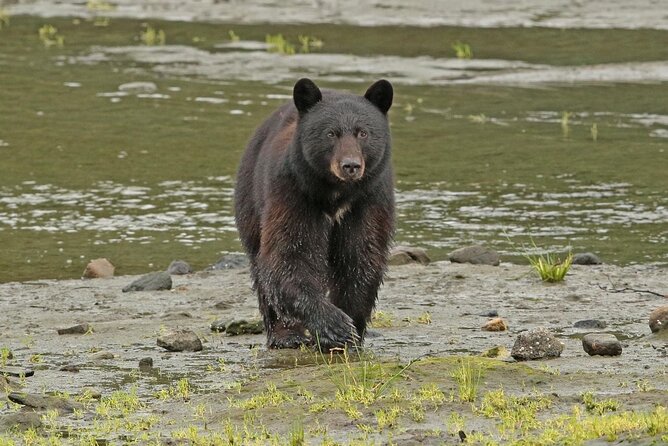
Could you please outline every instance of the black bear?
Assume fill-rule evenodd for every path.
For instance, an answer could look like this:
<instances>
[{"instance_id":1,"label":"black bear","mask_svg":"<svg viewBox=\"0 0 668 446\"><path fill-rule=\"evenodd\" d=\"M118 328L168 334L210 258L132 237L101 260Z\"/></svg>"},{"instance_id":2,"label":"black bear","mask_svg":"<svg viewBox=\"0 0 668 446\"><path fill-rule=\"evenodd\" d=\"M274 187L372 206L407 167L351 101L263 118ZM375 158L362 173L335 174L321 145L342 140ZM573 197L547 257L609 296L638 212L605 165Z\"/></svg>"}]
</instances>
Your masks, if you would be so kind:
<instances>
[{"instance_id":1,"label":"black bear","mask_svg":"<svg viewBox=\"0 0 668 446\"><path fill-rule=\"evenodd\" d=\"M267 334L267 343L269 348L294 348L303 344L328 349L361 343L386 269L388 251L394 229L394 199L390 133L387 113L392 103L394 89L387 80L379 80L369 87L364 96L320 89L310 79L301 79L294 85L293 102L279 108L256 130L247 147L238 170L235 194L235 219L242 243L250 258L251 272Z\"/></svg>"}]
</instances>

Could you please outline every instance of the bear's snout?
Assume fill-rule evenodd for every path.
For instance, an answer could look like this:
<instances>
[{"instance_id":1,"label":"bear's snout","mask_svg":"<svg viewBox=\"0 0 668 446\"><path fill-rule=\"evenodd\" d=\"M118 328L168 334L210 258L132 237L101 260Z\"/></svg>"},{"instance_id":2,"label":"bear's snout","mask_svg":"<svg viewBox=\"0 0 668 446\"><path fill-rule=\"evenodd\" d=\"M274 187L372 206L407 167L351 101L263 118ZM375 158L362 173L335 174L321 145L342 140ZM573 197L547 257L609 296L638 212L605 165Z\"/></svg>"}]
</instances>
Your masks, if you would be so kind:
<instances>
[{"instance_id":1,"label":"bear's snout","mask_svg":"<svg viewBox=\"0 0 668 446\"><path fill-rule=\"evenodd\" d=\"M362 167L362 158L344 158L340 164L341 170L345 177L352 180L359 179L362 175L363 172Z\"/></svg>"},{"instance_id":2,"label":"bear's snout","mask_svg":"<svg viewBox=\"0 0 668 446\"><path fill-rule=\"evenodd\" d=\"M355 137L351 135L344 135L338 140L334 150L334 154L331 160L330 169L333 174L340 180L347 182L359 180L364 175L365 167L365 161L358 143Z\"/></svg>"}]
</instances>

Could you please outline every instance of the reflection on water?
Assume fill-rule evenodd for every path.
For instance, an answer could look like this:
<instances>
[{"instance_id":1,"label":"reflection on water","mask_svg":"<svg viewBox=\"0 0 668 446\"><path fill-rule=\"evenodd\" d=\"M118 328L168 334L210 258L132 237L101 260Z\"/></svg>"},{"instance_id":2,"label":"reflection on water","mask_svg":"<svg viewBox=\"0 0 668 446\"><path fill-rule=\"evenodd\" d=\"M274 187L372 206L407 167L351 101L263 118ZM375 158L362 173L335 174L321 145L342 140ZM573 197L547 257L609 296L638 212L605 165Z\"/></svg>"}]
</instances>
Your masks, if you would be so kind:
<instances>
[{"instance_id":1,"label":"reflection on water","mask_svg":"<svg viewBox=\"0 0 668 446\"><path fill-rule=\"evenodd\" d=\"M522 253L531 239L548 237L560 251L569 247L591 246L593 241L605 243L610 240L610 232L624 230L637 237L639 243L666 244L666 234L660 232L661 225L668 220L668 208L665 203L653 207L633 196L632 185L623 183L585 185L565 176L561 192L537 192L522 184L506 184L488 191L476 184L473 191L451 191L447 183L425 184L400 183L397 193L398 242L416 244L428 248L437 258L462 245L462 241L486 241L507 255L516 256ZM125 242L147 244L155 242L155 233L162 233L173 242L189 247L220 243L222 233L236 233L232 208L233 184L231 177L206 178L203 182L164 181L154 187L130 186L101 181L88 191L70 190L54 186L25 182L20 187L0 189L0 229L52 233L75 233L79 231L95 232L93 246ZM649 259L668 262L666 254Z\"/></svg>"},{"instance_id":2,"label":"reflection on water","mask_svg":"<svg viewBox=\"0 0 668 446\"><path fill-rule=\"evenodd\" d=\"M233 189L230 177L208 178L205 184L193 182L169 181L161 182L155 187L130 186L109 182L99 182L87 191L70 190L51 185L42 185L26 181L19 187L11 189L0 189L0 229L4 226L10 229L56 233L60 232L95 231L97 235L94 244L118 243L122 241L143 243L150 239L144 233L159 232L173 232L175 241L187 245L217 241L217 234L226 231L235 231L233 217L230 213Z\"/></svg>"}]
</instances>

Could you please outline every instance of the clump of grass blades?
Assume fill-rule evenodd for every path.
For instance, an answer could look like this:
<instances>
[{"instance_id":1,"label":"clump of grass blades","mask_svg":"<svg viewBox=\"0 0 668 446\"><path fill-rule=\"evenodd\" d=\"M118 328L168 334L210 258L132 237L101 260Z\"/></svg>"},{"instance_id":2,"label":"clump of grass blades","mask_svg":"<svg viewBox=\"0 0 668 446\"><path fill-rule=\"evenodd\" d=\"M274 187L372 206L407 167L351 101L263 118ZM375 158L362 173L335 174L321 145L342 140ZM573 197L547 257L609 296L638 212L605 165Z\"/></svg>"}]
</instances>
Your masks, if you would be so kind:
<instances>
[{"instance_id":1,"label":"clump of grass blades","mask_svg":"<svg viewBox=\"0 0 668 446\"><path fill-rule=\"evenodd\" d=\"M562 260L552 253L548 253L544 255L525 255L532 267L543 281L552 283L562 281L571 267L573 259L573 254L569 252L564 260Z\"/></svg>"},{"instance_id":2,"label":"clump of grass blades","mask_svg":"<svg viewBox=\"0 0 668 446\"><path fill-rule=\"evenodd\" d=\"M472 359L468 358L462 358L457 369L452 374L452 376L458 384L460 401L465 402L474 402L476 398L479 386L482 376L482 367Z\"/></svg>"}]
</instances>

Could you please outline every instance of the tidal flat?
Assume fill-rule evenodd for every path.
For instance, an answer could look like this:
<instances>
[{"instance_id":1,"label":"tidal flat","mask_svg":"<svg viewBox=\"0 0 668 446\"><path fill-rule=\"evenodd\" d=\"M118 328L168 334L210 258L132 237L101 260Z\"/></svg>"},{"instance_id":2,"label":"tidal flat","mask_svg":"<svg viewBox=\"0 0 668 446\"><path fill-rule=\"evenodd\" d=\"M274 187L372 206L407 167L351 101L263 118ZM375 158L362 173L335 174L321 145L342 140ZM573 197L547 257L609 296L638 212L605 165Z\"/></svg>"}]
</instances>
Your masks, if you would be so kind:
<instances>
[{"instance_id":1,"label":"tidal flat","mask_svg":"<svg viewBox=\"0 0 668 446\"><path fill-rule=\"evenodd\" d=\"M321 354L311 350L266 351L264 334L231 336L211 331L209 325L217 319L258 319L257 303L245 268L173 276L172 291L121 292L135 277L62 281L44 280L0 285L3 369L25 374L4 378L3 393L62 397L76 408L63 411L63 401L50 401L37 411L9 401L0 411L0 428L19 422L24 426L0 436L3 444L100 444L131 443L160 444L459 444L463 434L469 444L602 444L613 440L636 444L662 444L668 441L666 402L668 391L667 330L651 333L647 317L653 309L666 304L665 270L655 266L574 265L563 283L545 284L525 265L502 264L498 267L436 262L429 265L393 266L380 293L376 315L362 350ZM565 346L560 358L516 362L507 355L519 333L536 328L547 328ZM199 352L169 352L155 343L158 336L173 329L191 329L204 342ZM590 356L583 350L581 338L590 332L614 334L622 343L623 354L612 357ZM495 332L480 330L494 313L505 319L508 330ZM88 323L86 333L59 335L56 329ZM588 319L599 320L599 328L575 328L575 322ZM138 366L143 358L151 358L152 366Z\"/></svg>"}]
</instances>

